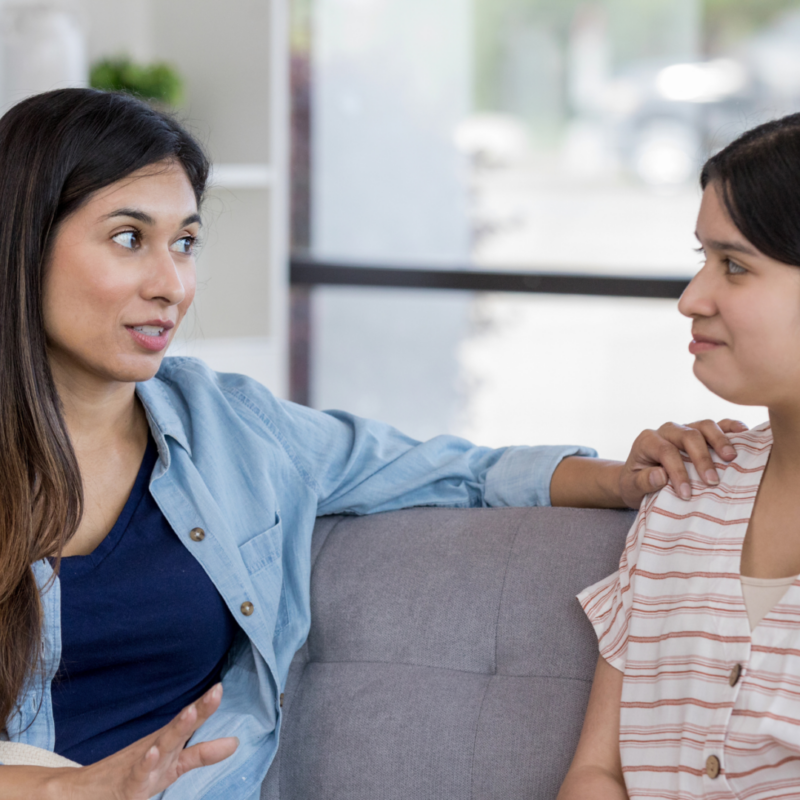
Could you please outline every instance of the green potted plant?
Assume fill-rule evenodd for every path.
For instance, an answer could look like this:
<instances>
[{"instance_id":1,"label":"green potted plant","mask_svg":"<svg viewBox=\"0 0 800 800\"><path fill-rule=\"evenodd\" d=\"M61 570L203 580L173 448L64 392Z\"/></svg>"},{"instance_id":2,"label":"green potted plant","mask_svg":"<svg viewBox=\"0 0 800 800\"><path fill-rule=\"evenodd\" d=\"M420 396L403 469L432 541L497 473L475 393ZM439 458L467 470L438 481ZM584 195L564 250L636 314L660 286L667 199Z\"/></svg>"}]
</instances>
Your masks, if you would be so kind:
<instances>
[{"instance_id":1,"label":"green potted plant","mask_svg":"<svg viewBox=\"0 0 800 800\"><path fill-rule=\"evenodd\" d=\"M109 91L121 91L129 93L157 105L172 107L178 106L183 98L183 80L175 68L168 63L158 62L147 65L138 64L126 57L100 59L92 65L90 72L90 85L94 88Z\"/></svg>"}]
</instances>

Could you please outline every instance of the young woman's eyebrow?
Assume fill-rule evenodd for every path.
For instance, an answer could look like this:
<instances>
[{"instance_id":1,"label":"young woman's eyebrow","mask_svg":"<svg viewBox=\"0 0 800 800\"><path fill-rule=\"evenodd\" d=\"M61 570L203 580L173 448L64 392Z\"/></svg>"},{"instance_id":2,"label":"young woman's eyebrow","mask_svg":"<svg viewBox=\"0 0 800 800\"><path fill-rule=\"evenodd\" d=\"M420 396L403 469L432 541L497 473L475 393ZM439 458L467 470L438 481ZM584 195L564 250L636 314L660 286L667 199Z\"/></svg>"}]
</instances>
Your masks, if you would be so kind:
<instances>
[{"instance_id":1,"label":"young woman's eyebrow","mask_svg":"<svg viewBox=\"0 0 800 800\"><path fill-rule=\"evenodd\" d=\"M708 248L720 251L731 251L753 256L757 256L760 254L753 248L740 242L730 241L708 240L704 243L700 239L700 237L695 234L698 240L704 248Z\"/></svg>"},{"instance_id":2,"label":"young woman's eyebrow","mask_svg":"<svg viewBox=\"0 0 800 800\"><path fill-rule=\"evenodd\" d=\"M155 219L147 213L137 209L129 208L120 208L104 216L102 219L106 220L118 217L126 217L135 219L143 223L151 226L156 224ZM178 227L185 227L194 223L202 224L201 218L199 213L194 213L185 218Z\"/></svg>"}]
</instances>

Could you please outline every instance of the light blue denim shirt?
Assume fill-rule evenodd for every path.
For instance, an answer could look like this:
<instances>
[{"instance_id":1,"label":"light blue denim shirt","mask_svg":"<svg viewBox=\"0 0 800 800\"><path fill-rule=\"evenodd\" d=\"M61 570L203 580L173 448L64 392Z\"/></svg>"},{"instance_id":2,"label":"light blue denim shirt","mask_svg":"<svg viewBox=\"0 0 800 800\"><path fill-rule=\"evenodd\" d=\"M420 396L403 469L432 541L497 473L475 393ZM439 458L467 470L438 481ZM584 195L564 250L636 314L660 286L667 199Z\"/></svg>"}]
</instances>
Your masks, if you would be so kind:
<instances>
[{"instance_id":1,"label":"light blue denim shirt","mask_svg":"<svg viewBox=\"0 0 800 800\"><path fill-rule=\"evenodd\" d=\"M305 641L310 625L310 542L316 516L330 514L366 514L413 506L471 507L549 505L549 484L556 465L567 455L595 455L594 450L578 447L546 447L480 448L453 436L442 436L421 444L387 425L336 411L320 412L276 399L267 389L242 375L216 374L198 360L168 357L155 378L136 387L160 454L150 482L150 491L178 537L202 565L241 627L223 673L224 696L219 709L197 732L191 742L235 735L241 741L235 755L218 764L189 772L159 796L167 800L257 800L264 777L277 749L281 714L278 700L294 653ZM34 565L44 607L45 669L20 699L19 713L8 722L9 739L53 750L55 735L49 686L60 661L60 589L47 560ZM206 536L189 536L198 527Z\"/></svg>"}]
</instances>

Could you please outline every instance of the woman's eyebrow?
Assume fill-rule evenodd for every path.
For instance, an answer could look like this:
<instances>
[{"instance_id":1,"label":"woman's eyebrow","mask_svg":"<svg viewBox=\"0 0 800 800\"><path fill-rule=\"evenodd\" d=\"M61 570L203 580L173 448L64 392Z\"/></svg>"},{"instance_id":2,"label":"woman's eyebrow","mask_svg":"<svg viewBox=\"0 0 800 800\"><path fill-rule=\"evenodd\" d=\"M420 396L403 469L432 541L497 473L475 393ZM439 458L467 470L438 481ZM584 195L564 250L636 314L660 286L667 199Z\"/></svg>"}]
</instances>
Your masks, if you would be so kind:
<instances>
[{"instance_id":1,"label":"woman's eyebrow","mask_svg":"<svg viewBox=\"0 0 800 800\"><path fill-rule=\"evenodd\" d=\"M753 248L743 243L734 241L706 240L704 243L697 234L694 234L703 247L721 251L729 251L738 252L756 257L760 254Z\"/></svg>"},{"instance_id":2,"label":"woman's eyebrow","mask_svg":"<svg viewBox=\"0 0 800 800\"><path fill-rule=\"evenodd\" d=\"M126 217L135 219L143 223L151 226L156 224L155 219L147 213L137 209L131 208L120 208L102 217L103 221L117 217ZM179 227L185 227L194 223L202 224L201 218L199 213L193 213L187 217L180 223Z\"/></svg>"}]
</instances>

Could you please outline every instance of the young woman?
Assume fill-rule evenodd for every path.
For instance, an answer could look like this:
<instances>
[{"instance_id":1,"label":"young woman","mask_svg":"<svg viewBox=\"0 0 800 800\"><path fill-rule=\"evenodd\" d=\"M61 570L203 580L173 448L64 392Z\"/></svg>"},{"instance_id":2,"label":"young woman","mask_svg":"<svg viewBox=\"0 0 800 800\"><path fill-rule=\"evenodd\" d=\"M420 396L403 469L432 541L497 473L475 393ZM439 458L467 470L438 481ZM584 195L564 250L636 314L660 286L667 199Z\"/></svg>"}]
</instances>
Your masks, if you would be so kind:
<instances>
[{"instance_id":1,"label":"young woman","mask_svg":"<svg viewBox=\"0 0 800 800\"><path fill-rule=\"evenodd\" d=\"M581 447L483 449L449 436L418 444L387 426L338 412L323 413L285 403L243 376L217 375L193 359L161 359L195 295L194 252L209 165L197 143L176 122L129 97L71 88L26 99L0 120L0 451L0 728L4 739L62 754L83 767L0 766L0 795L5 800L38 798L144 800L165 791L168 798L255 798L279 741L280 696L291 658L309 631L310 537L317 514L381 512L411 505L637 504L643 495L669 480L686 494L688 477L676 446L691 450L702 472L713 468L704 437L719 451L730 443L714 423L666 427L640 436L626 465L598 461Z\"/></svg>"},{"instance_id":2,"label":"young woman","mask_svg":"<svg viewBox=\"0 0 800 800\"><path fill-rule=\"evenodd\" d=\"M680 503L669 487L646 500L630 533L617 574L584 591L579 598L598 635L601 655L579 746L558 800L577 798L749 798L800 797L800 442L800 114L752 129L707 162L702 173L703 196L696 231L706 262L680 299L679 310L692 320L694 374L713 392L736 403L768 406L770 422L734 438L737 456L731 463L716 462L722 481L714 488L701 488L689 503Z\"/></svg>"}]
</instances>

